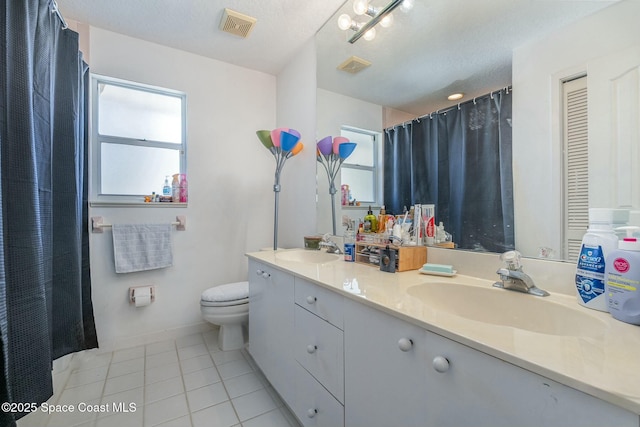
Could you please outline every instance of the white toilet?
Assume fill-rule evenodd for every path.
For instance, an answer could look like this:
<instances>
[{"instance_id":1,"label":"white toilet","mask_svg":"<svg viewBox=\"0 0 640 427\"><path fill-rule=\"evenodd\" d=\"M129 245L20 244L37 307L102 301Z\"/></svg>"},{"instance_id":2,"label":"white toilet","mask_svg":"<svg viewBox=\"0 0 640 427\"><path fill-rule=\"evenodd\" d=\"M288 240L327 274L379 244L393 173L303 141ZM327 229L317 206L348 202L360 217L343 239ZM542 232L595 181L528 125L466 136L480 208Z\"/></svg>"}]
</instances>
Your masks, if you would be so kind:
<instances>
[{"instance_id":1,"label":"white toilet","mask_svg":"<svg viewBox=\"0 0 640 427\"><path fill-rule=\"evenodd\" d=\"M220 349L224 351L242 349L245 343L243 329L248 324L249 306L249 296L248 281L221 285L210 288L206 290L202 293L200 303L202 316L206 321L219 326L218 343Z\"/></svg>"}]
</instances>

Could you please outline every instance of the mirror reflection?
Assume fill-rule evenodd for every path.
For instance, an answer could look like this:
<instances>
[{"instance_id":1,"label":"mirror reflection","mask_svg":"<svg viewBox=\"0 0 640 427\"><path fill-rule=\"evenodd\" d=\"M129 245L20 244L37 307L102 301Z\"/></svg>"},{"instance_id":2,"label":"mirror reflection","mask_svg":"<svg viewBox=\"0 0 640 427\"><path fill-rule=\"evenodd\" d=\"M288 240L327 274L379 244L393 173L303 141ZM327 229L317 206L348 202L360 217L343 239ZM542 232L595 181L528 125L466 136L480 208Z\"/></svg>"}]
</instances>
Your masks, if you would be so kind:
<instances>
[{"instance_id":1,"label":"mirror reflection","mask_svg":"<svg viewBox=\"0 0 640 427\"><path fill-rule=\"evenodd\" d=\"M348 128L371 132L379 138L375 148L381 158L372 184L374 212L386 202L383 190L388 181L382 172L387 153L383 153L384 129L391 130L416 122L414 120L513 85L512 123L513 223L515 248L527 256L543 256L558 259L571 259L587 226L587 207L614 207L632 210L630 222L636 225L640 194L633 164L639 160L638 99L639 31L632 18L640 13L640 4L633 0L614 2L590 1L570 2L562 1L544 2L487 0L471 3L452 0L417 2L409 13L393 10L393 26L384 28L378 25L375 39L348 43L347 32L338 27L337 18L344 13L355 17L351 0L344 5L317 35L318 71L318 136L335 135ZM318 171L318 232L330 231L330 201L322 172ZM566 122L571 100L583 93L582 116L583 127L573 131L584 135L577 143ZM361 57L372 64L356 74L340 71L337 66L353 56ZM341 212L355 218L364 218L368 209L367 205L359 207L343 207ZM465 97L458 101L447 101L446 96L454 92L463 92ZM413 200L412 203L439 203L435 200Z\"/></svg>"}]
</instances>

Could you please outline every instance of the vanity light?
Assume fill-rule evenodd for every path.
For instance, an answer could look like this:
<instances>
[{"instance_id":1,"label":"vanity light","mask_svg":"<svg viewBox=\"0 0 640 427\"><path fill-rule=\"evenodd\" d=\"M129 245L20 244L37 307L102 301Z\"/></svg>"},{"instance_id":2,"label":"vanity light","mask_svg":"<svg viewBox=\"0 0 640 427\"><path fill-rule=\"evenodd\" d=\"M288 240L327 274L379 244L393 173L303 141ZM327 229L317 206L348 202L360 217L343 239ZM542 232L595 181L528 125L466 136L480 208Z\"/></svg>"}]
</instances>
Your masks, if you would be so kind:
<instances>
[{"instance_id":1,"label":"vanity light","mask_svg":"<svg viewBox=\"0 0 640 427\"><path fill-rule=\"evenodd\" d=\"M453 101L458 100L464 97L464 94L462 93L456 93L449 95L447 98L448 100Z\"/></svg>"},{"instance_id":2,"label":"vanity light","mask_svg":"<svg viewBox=\"0 0 640 427\"><path fill-rule=\"evenodd\" d=\"M391 13L397 6L404 6L400 8L405 12L413 8L413 0L393 0L385 6L381 8L375 7L369 4L369 0L355 0L353 7L354 13L360 16L367 15L372 18L367 22L359 22L353 19L347 14L342 14L338 19L338 24L339 28L346 31L350 29L356 32L348 41L353 44L363 36L366 40L372 40L375 36L375 27L379 22L382 27L389 27L393 21L393 16Z\"/></svg>"}]
</instances>

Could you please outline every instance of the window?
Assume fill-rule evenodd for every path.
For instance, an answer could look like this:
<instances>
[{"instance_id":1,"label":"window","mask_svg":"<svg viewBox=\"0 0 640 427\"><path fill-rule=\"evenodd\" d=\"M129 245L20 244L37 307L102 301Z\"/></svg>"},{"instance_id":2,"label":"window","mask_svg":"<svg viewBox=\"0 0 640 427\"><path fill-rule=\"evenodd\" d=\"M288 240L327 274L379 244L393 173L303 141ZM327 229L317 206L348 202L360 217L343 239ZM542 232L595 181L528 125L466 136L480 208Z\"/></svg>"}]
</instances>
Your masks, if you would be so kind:
<instances>
[{"instance_id":1,"label":"window","mask_svg":"<svg viewBox=\"0 0 640 427\"><path fill-rule=\"evenodd\" d=\"M379 143L380 133L353 128L342 127L341 136L348 138L352 142L358 143L353 153L346 159L341 168L341 181L342 185L349 185L350 197L365 204L380 205L380 193L379 176L378 172L379 168L378 162L380 158L379 151Z\"/></svg>"},{"instance_id":2,"label":"window","mask_svg":"<svg viewBox=\"0 0 640 427\"><path fill-rule=\"evenodd\" d=\"M94 169L92 195L92 199L100 201L142 202L144 197L152 193L161 194L165 178L178 173L186 173L186 95L180 92L101 76L92 75L92 165Z\"/></svg>"}]
</instances>

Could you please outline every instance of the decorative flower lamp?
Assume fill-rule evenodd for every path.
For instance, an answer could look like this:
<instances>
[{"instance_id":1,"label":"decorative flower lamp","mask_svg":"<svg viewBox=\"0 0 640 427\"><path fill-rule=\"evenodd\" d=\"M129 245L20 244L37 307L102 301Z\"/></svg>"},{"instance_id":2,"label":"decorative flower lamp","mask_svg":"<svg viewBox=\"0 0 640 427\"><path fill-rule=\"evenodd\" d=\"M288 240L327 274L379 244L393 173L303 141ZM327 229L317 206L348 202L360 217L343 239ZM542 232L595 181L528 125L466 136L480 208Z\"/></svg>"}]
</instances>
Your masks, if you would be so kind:
<instances>
[{"instance_id":1,"label":"decorative flower lamp","mask_svg":"<svg viewBox=\"0 0 640 427\"><path fill-rule=\"evenodd\" d=\"M350 156L358 144L350 142L347 138L341 137L335 137L327 136L317 142L317 161L323 165L327 173L329 185L329 192L331 196L332 208L332 215L333 235L336 235L335 195L337 191L334 183L337 175L344 160Z\"/></svg>"},{"instance_id":2,"label":"decorative flower lamp","mask_svg":"<svg viewBox=\"0 0 640 427\"><path fill-rule=\"evenodd\" d=\"M274 207L274 236L273 249L277 250L278 222L278 212L280 185L280 175L283 167L287 159L296 155L303 149L303 144L300 140L300 133L294 129L280 128L271 131L265 130L260 130L256 132L259 139L262 143L273 155L276 160L275 178L273 188L275 198Z\"/></svg>"}]
</instances>

